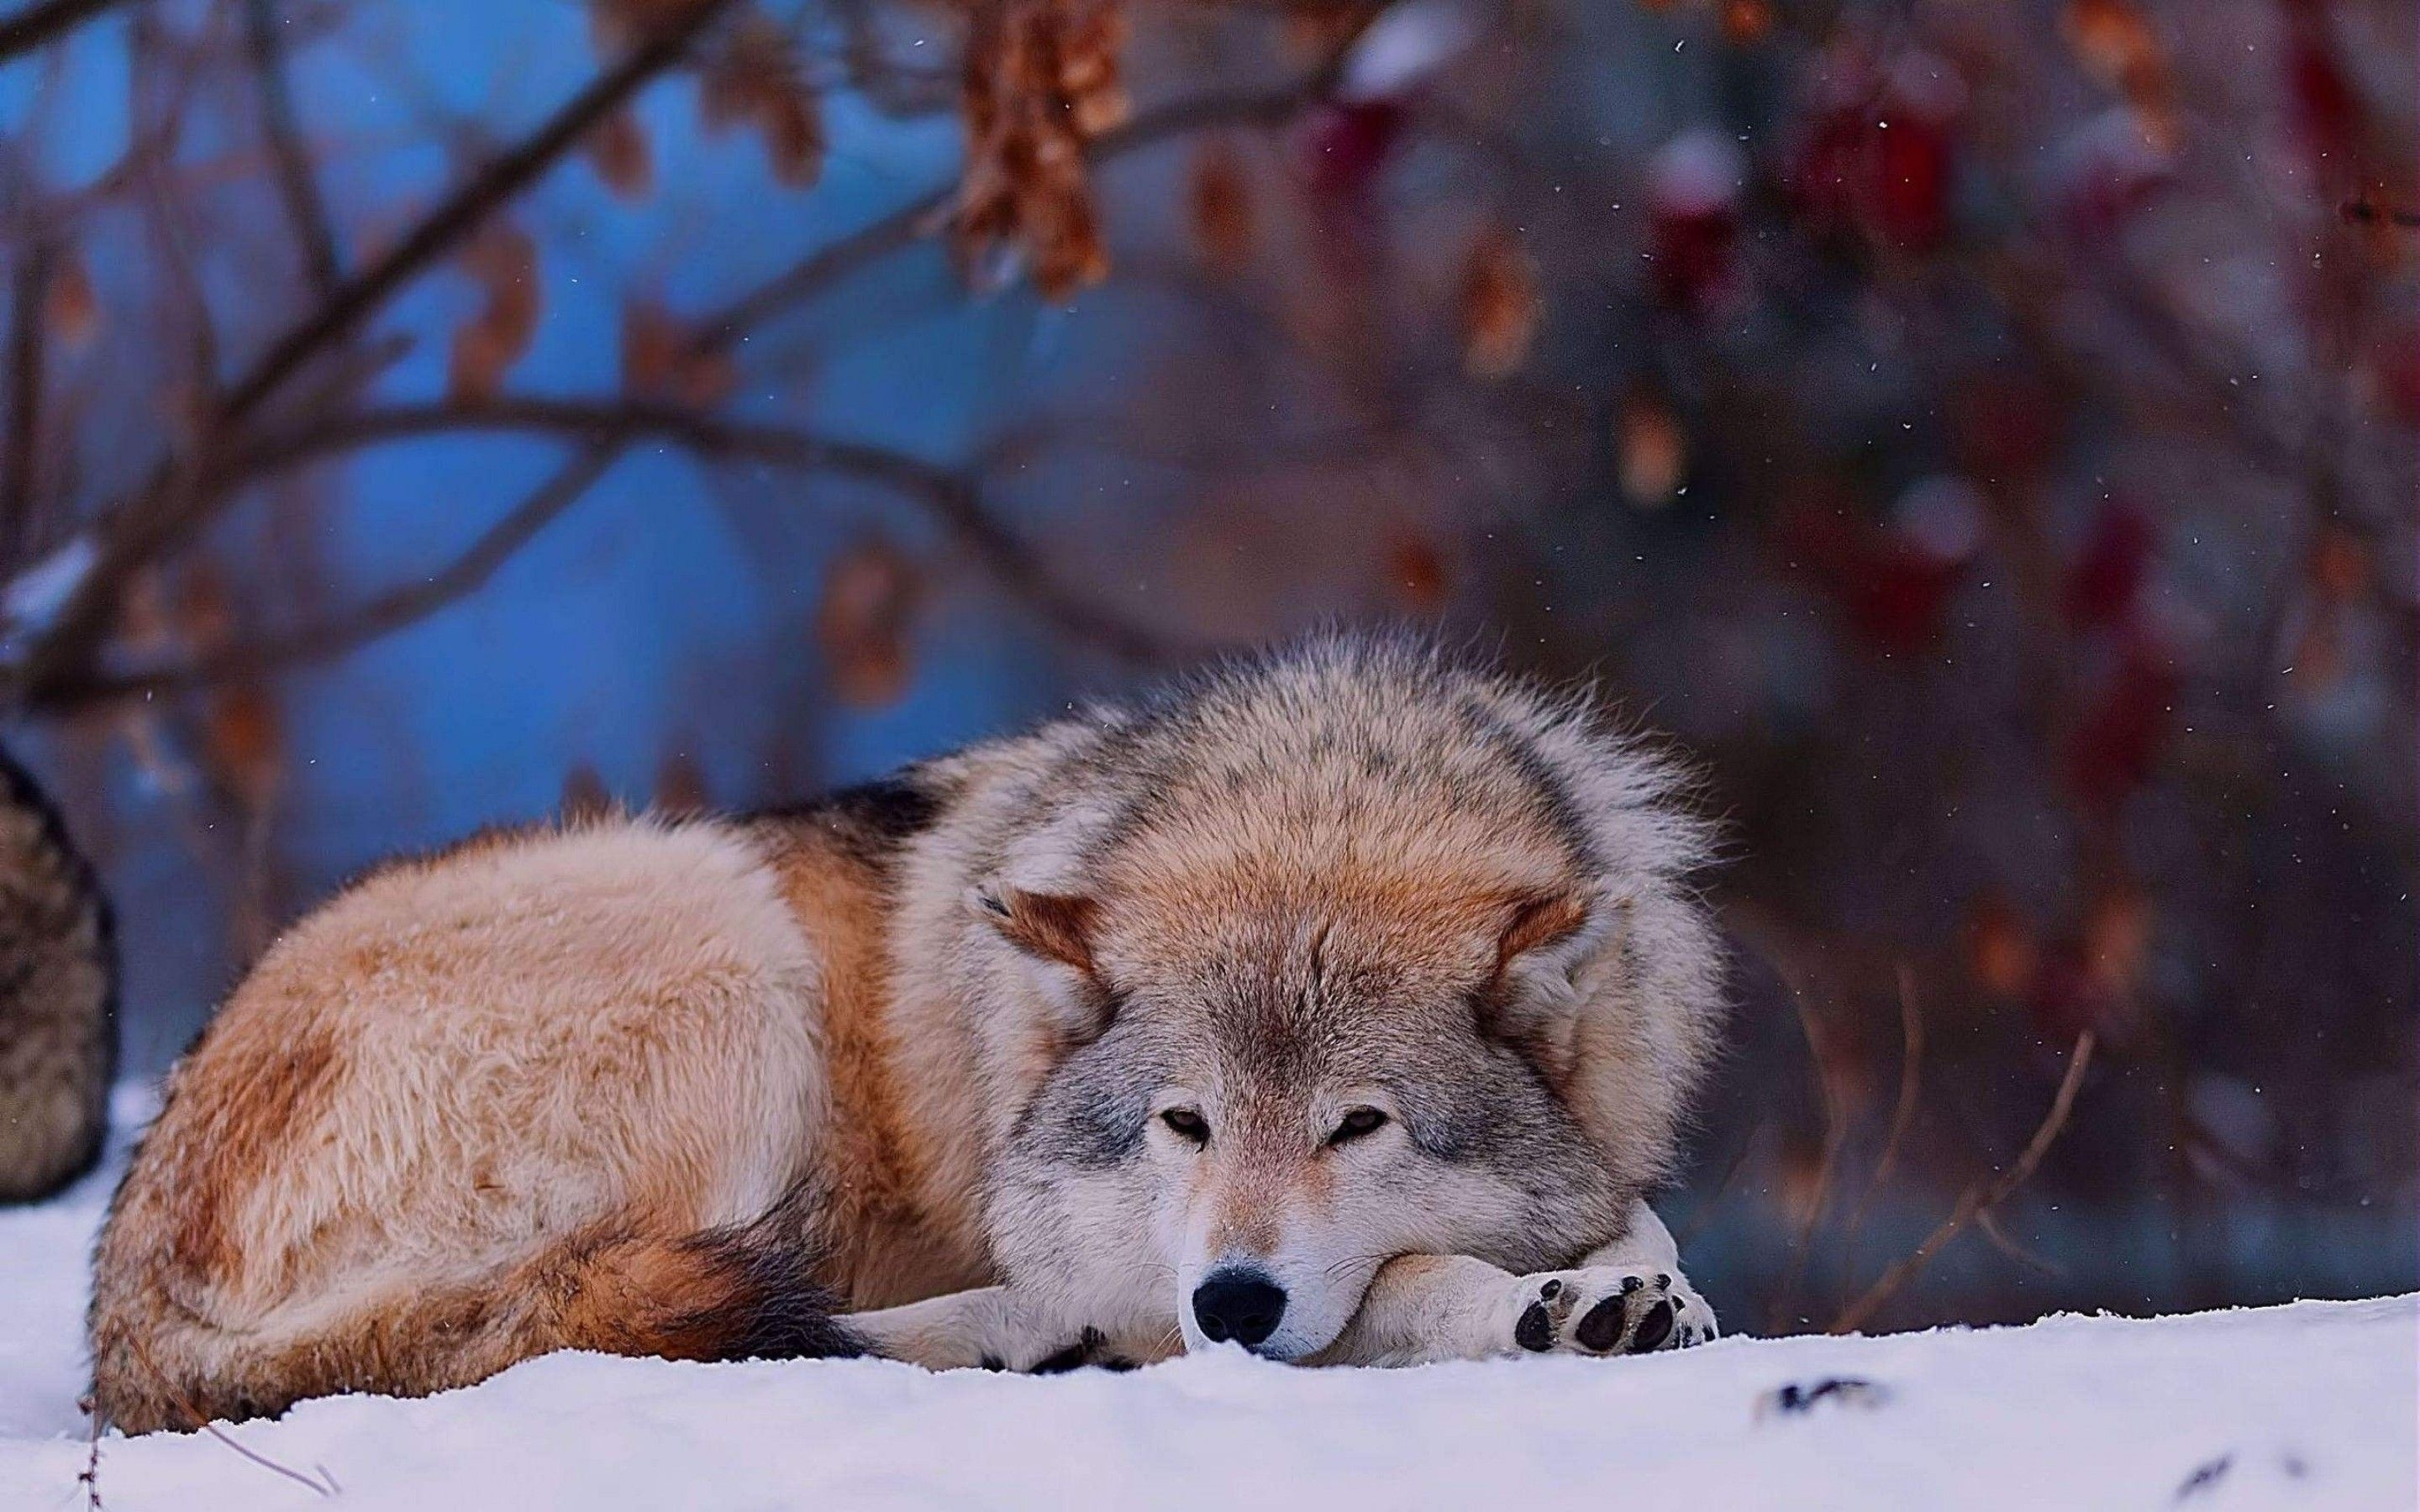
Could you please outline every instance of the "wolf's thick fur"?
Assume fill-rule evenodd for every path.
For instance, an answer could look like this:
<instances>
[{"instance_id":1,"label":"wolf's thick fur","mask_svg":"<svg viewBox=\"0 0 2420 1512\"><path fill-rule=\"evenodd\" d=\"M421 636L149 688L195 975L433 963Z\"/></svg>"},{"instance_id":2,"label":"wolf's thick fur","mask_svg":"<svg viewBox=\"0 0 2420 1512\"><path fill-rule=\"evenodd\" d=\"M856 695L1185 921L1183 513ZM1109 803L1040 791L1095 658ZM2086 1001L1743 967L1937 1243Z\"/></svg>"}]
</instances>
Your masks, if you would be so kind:
<instances>
[{"instance_id":1,"label":"wolf's thick fur","mask_svg":"<svg viewBox=\"0 0 2420 1512\"><path fill-rule=\"evenodd\" d=\"M1599 1353L1706 1337L1714 1325L1640 1196L1663 1176L1717 1020L1717 949L1685 882L1704 838L1673 806L1668 770L1571 704L1398 642L1332 638L1185 684L1153 702L1096 709L792 812L675 825L635 819L486 838L365 878L281 938L178 1069L100 1241L90 1328L101 1407L130 1431L264 1411L333 1390L427 1393L562 1347L698 1358L871 1351L930 1364L1032 1366L1096 1348L1145 1359L1229 1332L1276 1358L1397 1361L1563 1347ZM1237 1281L1283 1308L1251 1322L1233 1300Z\"/></svg>"},{"instance_id":2,"label":"wolf's thick fur","mask_svg":"<svg viewBox=\"0 0 2420 1512\"><path fill-rule=\"evenodd\" d=\"M110 913L100 885L69 839L58 816L28 774L0 751L0 1202L28 1201L48 1196L91 1167L101 1147L117 1050L116 1021L116 964Z\"/></svg>"}]
</instances>

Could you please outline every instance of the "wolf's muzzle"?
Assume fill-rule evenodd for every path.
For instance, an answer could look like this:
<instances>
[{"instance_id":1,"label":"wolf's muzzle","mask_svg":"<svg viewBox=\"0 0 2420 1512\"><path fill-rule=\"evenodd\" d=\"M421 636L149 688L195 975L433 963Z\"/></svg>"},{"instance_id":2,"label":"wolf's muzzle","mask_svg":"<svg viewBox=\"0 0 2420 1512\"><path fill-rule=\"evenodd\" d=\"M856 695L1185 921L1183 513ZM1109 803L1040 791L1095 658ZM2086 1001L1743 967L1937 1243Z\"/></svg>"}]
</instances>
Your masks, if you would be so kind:
<instances>
[{"instance_id":1,"label":"wolf's muzzle","mask_svg":"<svg viewBox=\"0 0 2420 1512\"><path fill-rule=\"evenodd\" d=\"M1233 1340L1249 1349L1258 1347L1276 1331L1287 1306L1287 1293L1260 1273L1245 1270L1218 1270L1203 1280L1193 1293L1192 1305L1197 1323L1204 1335L1216 1343Z\"/></svg>"}]
</instances>

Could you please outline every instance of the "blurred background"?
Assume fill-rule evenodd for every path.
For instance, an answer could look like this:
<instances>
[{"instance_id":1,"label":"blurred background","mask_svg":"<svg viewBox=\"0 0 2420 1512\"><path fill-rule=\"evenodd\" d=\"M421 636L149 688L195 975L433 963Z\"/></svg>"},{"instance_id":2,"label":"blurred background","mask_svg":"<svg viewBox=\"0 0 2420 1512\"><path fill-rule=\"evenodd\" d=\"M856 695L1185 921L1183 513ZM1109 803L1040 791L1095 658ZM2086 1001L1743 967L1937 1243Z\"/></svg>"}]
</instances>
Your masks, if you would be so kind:
<instances>
[{"instance_id":1,"label":"blurred background","mask_svg":"<svg viewBox=\"0 0 2420 1512\"><path fill-rule=\"evenodd\" d=\"M2414 543L2420 288L2414 8L2405 0L20 0L0 23L0 672L7 733L102 868L122 921L128 1069L156 1075L278 926L378 856L601 803L749 807L861 778L1216 654L1330 621L1412 621L1552 677L1588 677L1703 764L1730 856L1709 883L1738 952L1736 1039L1671 1213L1699 1279L1731 1325L1763 1332L2177 1308L2419 1287Z\"/></svg>"}]
</instances>

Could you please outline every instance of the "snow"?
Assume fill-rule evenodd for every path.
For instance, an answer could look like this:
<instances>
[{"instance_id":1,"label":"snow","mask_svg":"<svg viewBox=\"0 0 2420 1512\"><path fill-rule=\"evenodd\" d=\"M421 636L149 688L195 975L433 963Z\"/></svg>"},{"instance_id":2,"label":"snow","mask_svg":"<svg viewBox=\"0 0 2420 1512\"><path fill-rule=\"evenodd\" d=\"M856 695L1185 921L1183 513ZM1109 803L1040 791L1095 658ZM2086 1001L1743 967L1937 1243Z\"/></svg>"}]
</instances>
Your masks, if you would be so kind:
<instances>
[{"instance_id":1,"label":"snow","mask_svg":"<svg viewBox=\"0 0 2420 1512\"><path fill-rule=\"evenodd\" d=\"M2412 1507L2420 1499L2420 1296L2140 1319L2061 1317L2021 1329L1951 1330L1873 1338L1730 1339L1685 1352L1611 1362L1551 1357L1394 1371L1290 1369L1225 1350L1132 1373L1026 1378L971 1372L934 1375L883 1361L704 1365L564 1354L530 1362L477 1387L418 1401L352 1396L303 1403L283 1419L227 1428L235 1443L337 1491L309 1489L202 1434L102 1440L98 1484L110 1509L444 1508L1062 1507ZM0 1214L0 1508L74 1508L89 1447L74 1401L84 1376L78 1336L87 1248L112 1178L106 1169L51 1205Z\"/></svg>"}]
</instances>

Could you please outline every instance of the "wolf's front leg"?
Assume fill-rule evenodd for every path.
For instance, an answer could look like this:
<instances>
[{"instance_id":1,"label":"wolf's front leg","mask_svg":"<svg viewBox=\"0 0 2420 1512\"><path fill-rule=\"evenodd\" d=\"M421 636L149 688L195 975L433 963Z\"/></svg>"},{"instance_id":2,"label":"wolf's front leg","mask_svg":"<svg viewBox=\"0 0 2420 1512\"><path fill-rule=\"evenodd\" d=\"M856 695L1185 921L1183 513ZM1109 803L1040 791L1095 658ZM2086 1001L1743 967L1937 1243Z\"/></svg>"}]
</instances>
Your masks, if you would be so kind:
<instances>
[{"instance_id":1,"label":"wolf's front leg","mask_svg":"<svg viewBox=\"0 0 2420 1512\"><path fill-rule=\"evenodd\" d=\"M1717 1336L1715 1314L1681 1273L1675 1243L1660 1219L1641 1201L1623 1239L1588 1255L1576 1269L1520 1275L1466 1257L1406 1256L1389 1262L1376 1274L1354 1320L1316 1363L1392 1365L1552 1351L1604 1355L1687 1347Z\"/></svg>"},{"instance_id":2,"label":"wolf's front leg","mask_svg":"<svg viewBox=\"0 0 2420 1512\"><path fill-rule=\"evenodd\" d=\"M876 1356L917 1364L935 1370L970 1367L1046 1373L1091 1365L1116 1366L1146 1363L1168 1352L1144 1341L1109 1338L1094 1327L1067 1325L1056 1311L1006 1287L995 1286L949 1294L912 1304L842 1316L835 1320Z\"/></svg>"}]
</instances>

